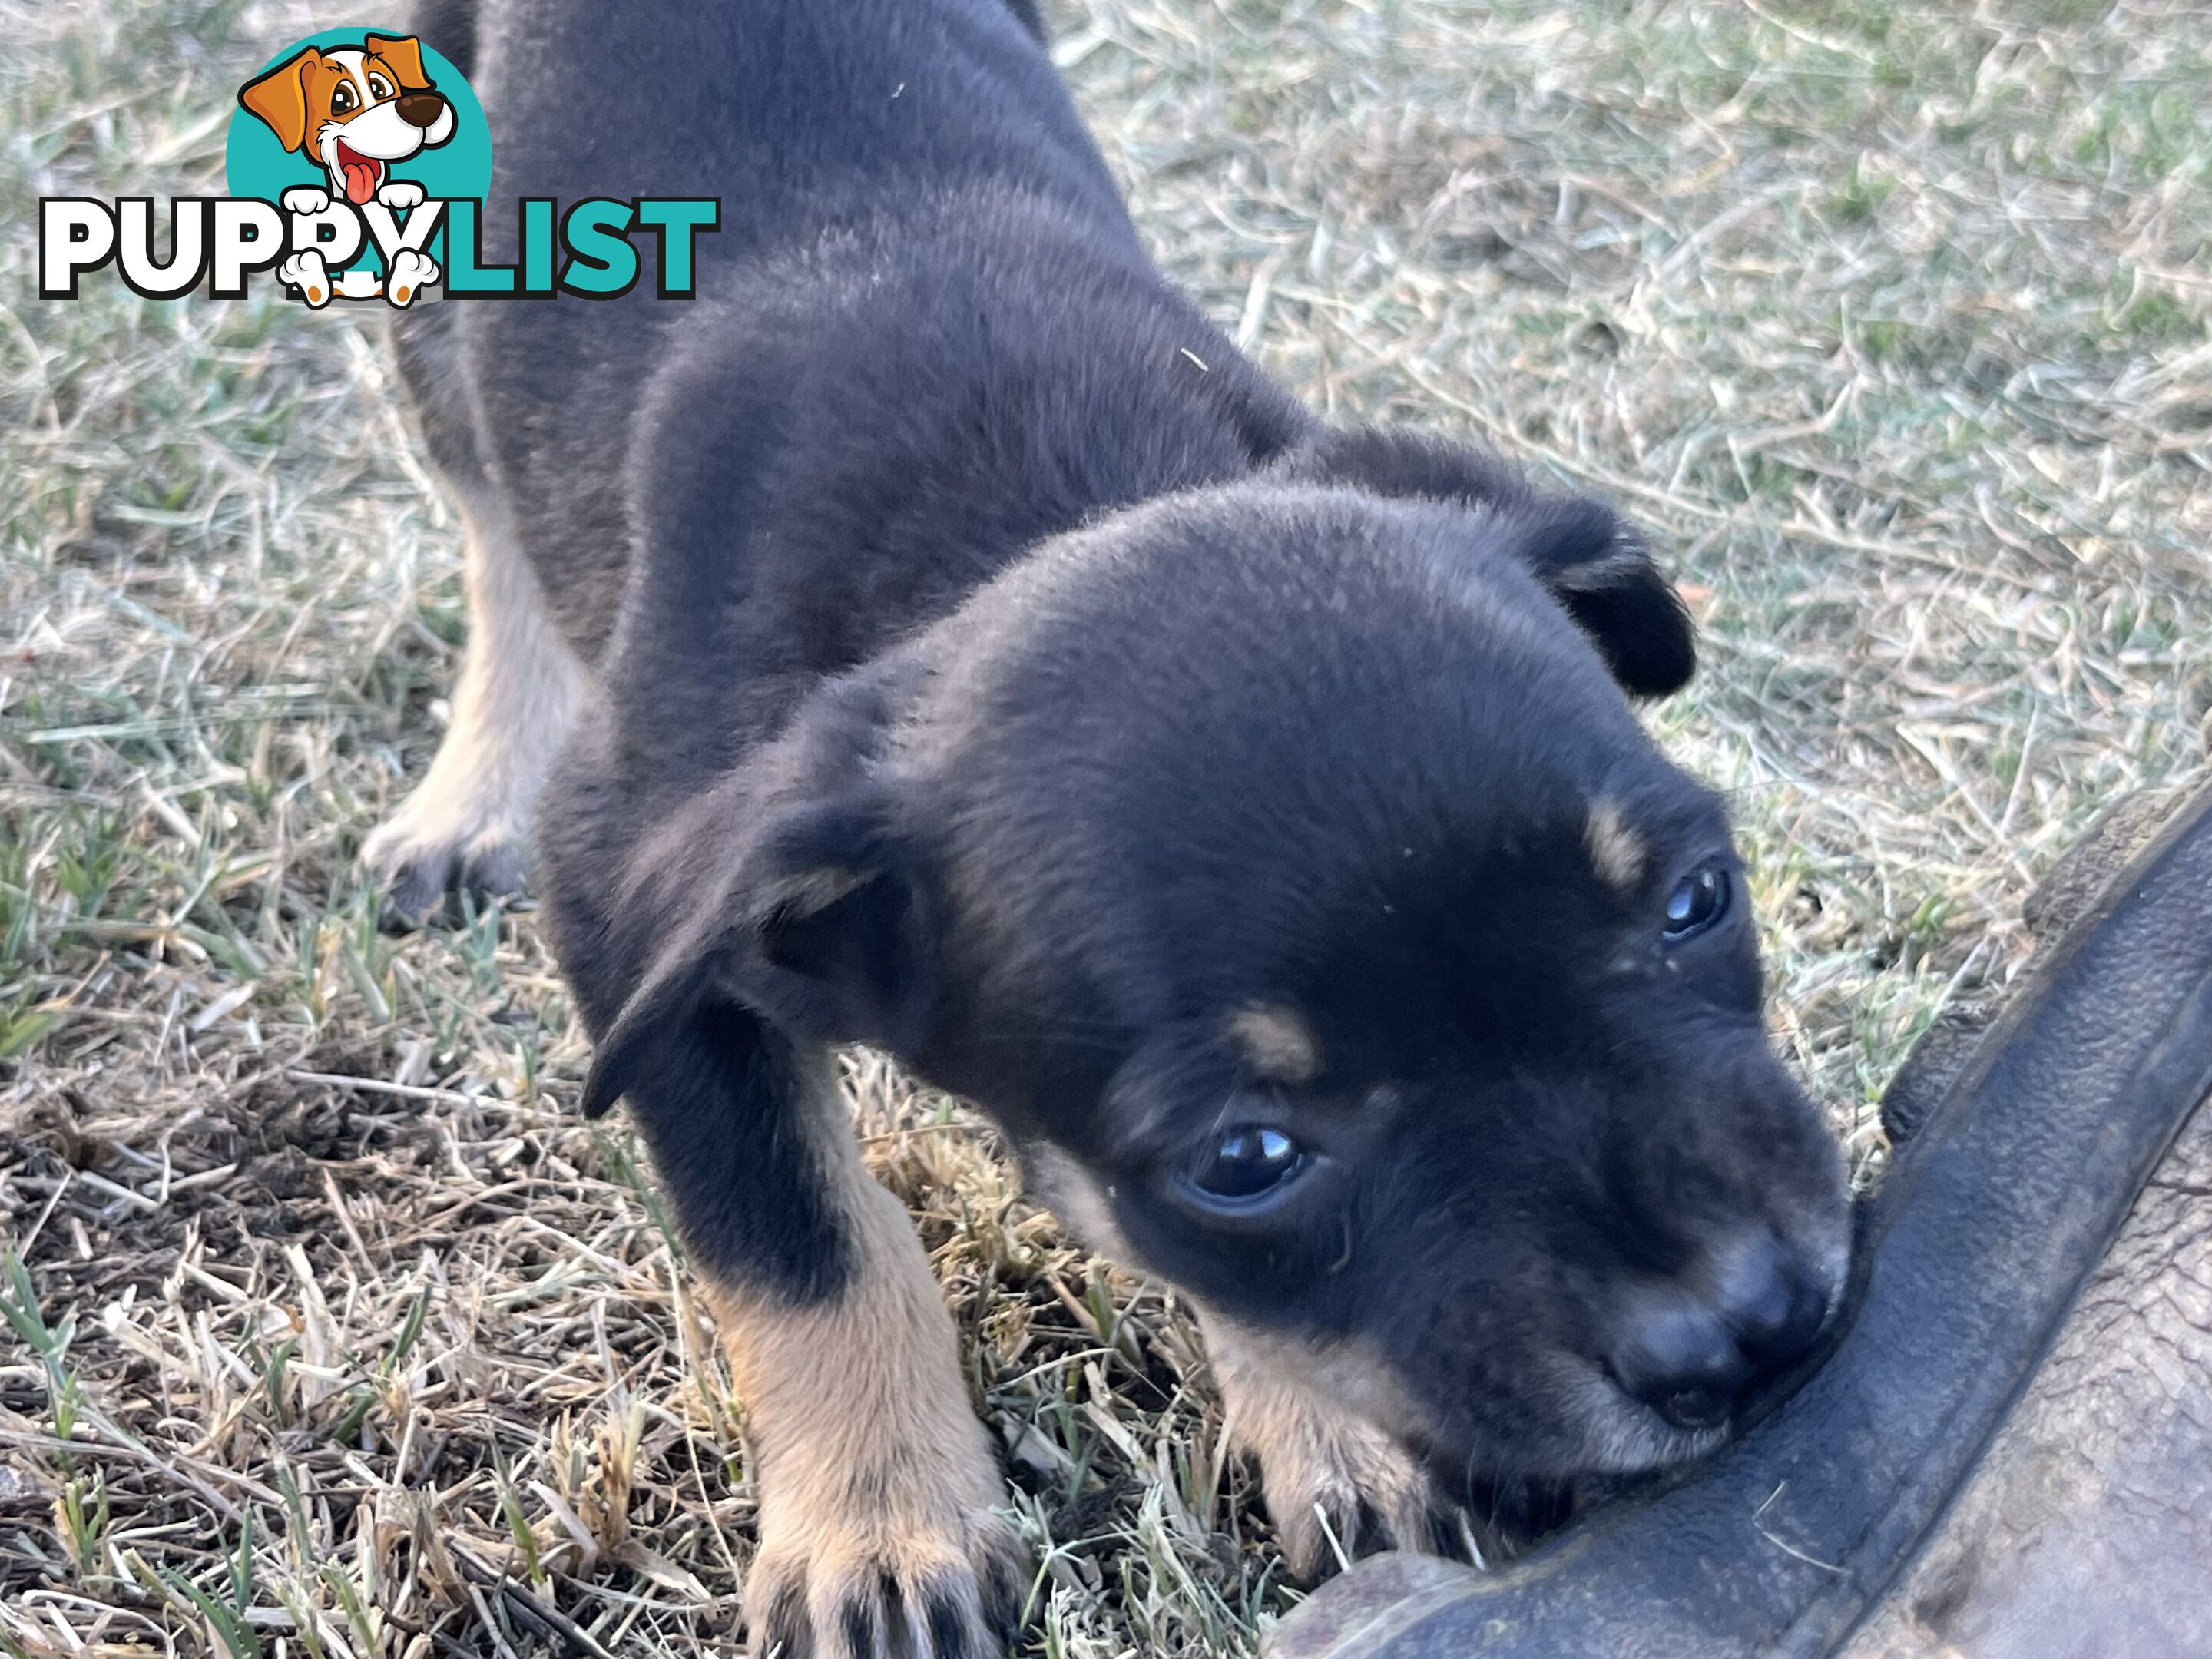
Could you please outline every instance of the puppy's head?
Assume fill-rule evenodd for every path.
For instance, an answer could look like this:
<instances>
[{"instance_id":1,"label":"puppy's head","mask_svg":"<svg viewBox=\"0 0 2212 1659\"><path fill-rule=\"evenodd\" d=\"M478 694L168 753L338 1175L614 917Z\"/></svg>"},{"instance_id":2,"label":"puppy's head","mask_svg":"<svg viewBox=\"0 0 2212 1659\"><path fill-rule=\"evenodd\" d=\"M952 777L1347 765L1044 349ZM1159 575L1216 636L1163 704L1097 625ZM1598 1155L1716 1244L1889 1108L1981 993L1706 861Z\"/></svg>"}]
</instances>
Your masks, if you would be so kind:
<instances>
[{"instance_id":1,"label":"puppy's head","mask_svg":"<svg viewBox=\"0 0 2212 1659\"><path fill-rule=\"evenodd\" d=\"M240 89L240 102L272 130L288 151L314 155L355 205L368 203L388 178L389 164L448 142L455 128L453 110L424 71L419 41L416 38L370 35L361 48L306 49Z\"/></svg>"},{"instance_id":2,"label":"puppy's head","mask_svg":"<svg viewBox=\"0 0 2212 1659\"><path fill-rule=\"evenodd\" d=\"M994 1112L1048 1200L1093 1243L1163 1275L1459 1477L1545 1480L1658 1468L1717 1443L1745 1390L1813 1340L1840 1291L1846 1220L1836 1149L1768 1044L1749 902L1720 803L1657 754L1623 695L1674 690L1692 664L1684 611L1633 537L1601 506L1540 496L1478 455L1371 434L1318 441L1258 480L1146 505L1048 545L894 658L826 689L747 778L671 830L649 886L690 921L602 1046L593 1097L611 1099L672 1009L699 995L730 996L805 1036L877 1042Z\"/></svg>"}]
</instances>

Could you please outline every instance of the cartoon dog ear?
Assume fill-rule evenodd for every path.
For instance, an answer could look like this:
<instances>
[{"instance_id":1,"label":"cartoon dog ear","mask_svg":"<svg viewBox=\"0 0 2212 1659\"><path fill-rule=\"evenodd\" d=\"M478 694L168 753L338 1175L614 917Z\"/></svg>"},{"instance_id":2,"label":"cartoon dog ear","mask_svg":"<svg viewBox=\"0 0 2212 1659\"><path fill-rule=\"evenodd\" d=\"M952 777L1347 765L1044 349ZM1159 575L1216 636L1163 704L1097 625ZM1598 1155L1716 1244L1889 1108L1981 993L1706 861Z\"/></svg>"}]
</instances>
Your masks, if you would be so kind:
<instances>
[{"instance_id":1,"label":"cartoon dog ear","mask_svg":"<svg viewBox=\"0 0 2212 1659\"><path fill-rule=\"evenodd\" d=\"M435 85L426 75L419 40L416 37L390 37L372 33L366 36L363 47L369 56L384 59L394 70L402 91L431 90Z\"/></svg>"},{"instance_id":2,"label":"cartoon dog ear","mask_svg":"<svg viewBox=\"0 0 2212 1659\"><path fill-rule=\"evenodd\" d=\"M311 46L243 87L238 94L240 105L270 127L288 152L299 153L307 137L308 120L307 76L323 63L321 52Z\"/></svg>"},{"instance_id":3,"label":"cartoon dog ear","mask_svg":"<svg viewBox=\"0 0 2212 1659\"><path fill-rule=\"evenodd\" d=\"M889 799L876 785L851 777L823 791L816 767L805 766L799 781L786 775L763 802L758 780L737 774L691 803L641 850L623 905L623 933L659 943L599 1042L583 1097L587 1114L605 1113L681 1031L715 1004L737 1005L799 1042L824 1046L865 1041L896 1054L910 1053L924 1036L935 1003L934 940L928 901L912 852L890 829Z\"/></svg>"},{"instance_id":4,"label":"cartoon dog ear","mask_svg":"<svg viewBox=\"0 0 2212 1659\"><path fill-rule=\"evenodd\" d=\"M1362 489L1386 497L1434 500L1490 509L1510 538L1513 550L1594 643L1623 690L1636 696L1667 696L1688 682L1695 669L1695 635L1686 608L1632 527L1594 497L1540 493L1516 470L1485 451L1410 431L1366 428L1324 430L1287 450L1273 465L1279 477Z\"/></svg>"}]
</instances>

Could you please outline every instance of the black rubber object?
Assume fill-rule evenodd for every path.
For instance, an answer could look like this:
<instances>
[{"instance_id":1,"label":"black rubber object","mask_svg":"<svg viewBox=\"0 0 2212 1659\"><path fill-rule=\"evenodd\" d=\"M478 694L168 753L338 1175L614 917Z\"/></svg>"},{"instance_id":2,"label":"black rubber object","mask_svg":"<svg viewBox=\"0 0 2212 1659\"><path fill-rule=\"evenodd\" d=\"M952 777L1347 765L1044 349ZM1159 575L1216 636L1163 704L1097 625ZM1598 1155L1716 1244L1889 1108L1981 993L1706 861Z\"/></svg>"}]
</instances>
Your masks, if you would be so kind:
<instances>
[{"instance_id":1,"label":"black rubber object","mask_svg":"<svg viewBox=\"0 0 2212 1659\"><path fill-rule=\"evenodd\" d=\"M1826 1360L1722 1454L1657 1496L1603 1511L1505 1570L1486 1574L1432 1559L1392 1554L1358 1564L1284 1620L1264 1646L1267 1659L1712 1659L1832 1656L1897 1580L1983 1456L2176 1133L2212 1090L2212 786L2197 790L2047 942L2002 1012L1961 1056L1948 1060L1948 1084L1903 1115L1917 1121L1878 1198L1863 1210L1849 1320Z\"/></svg>"}]
</instances>

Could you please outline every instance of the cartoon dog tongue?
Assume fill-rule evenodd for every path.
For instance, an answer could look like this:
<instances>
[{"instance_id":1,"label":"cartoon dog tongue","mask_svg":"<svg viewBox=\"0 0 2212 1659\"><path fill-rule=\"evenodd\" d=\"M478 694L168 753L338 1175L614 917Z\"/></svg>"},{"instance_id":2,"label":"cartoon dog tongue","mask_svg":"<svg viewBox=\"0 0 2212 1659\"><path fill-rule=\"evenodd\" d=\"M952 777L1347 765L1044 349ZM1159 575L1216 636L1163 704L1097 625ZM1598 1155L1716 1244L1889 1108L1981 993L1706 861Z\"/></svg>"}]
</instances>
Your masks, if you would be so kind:
<instances>
[{"instance_id":1,"label":"cartoon dog tongue","mask_svg":"<svg viewBox=\"0 0 2212 1659\"><path fill-rule=\"evenodd\" d=\"M373 198L382 167L380 161L362 156L349 147L340 143L337 156L344 177L348 200L356 205L365 204Z\"/></svg>"}]
</instances>

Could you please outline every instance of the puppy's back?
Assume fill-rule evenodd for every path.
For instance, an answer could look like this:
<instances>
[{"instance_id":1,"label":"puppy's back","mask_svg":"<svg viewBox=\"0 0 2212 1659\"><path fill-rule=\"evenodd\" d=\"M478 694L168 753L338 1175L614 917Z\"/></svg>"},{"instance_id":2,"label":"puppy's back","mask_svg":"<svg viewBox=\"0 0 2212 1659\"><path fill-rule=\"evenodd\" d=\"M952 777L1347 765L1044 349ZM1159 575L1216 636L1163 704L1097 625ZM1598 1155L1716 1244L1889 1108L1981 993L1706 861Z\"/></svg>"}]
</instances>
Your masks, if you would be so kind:
<instances>
[{"instance_id":1,"label":"puppy's back","mask_svg":"<svg viewBox=\"0 0 2212 1659\"><path fill-rule=\"evenodd\" d=\"M475 84L491 119L496 156L493 201L529 195L709 195L723 200L726 260L848 216L950 185L994 179L1054 197L1125 224L1117 194L1051 63L1007 0L756 0L705 7L681 0L636 0L617 9L590 0L483 0Z\"/></svg>"},{"instance_id":2,"label":"puppy's back","mask_svg":"<svg viewBox=\"0 0 2212 1659\"><path fill-rule=\"evenodd\" d=\"M471 70L493 133L495 172L483 220L486 261L516 260L514 202L526 197L709 197L720 202L720 228L697 243L701 301L659 301L653 239L635 237L643 268L636 288L622 301L478 303L398 322L401 358L450 481L495 495L515 516L562 631L588 659L606 643L633 535L625 490L640 408L662 366L711 353L720 323L769 284L763 270L855 227L942 222L981 194L1034 199L1056 220L1081 225L1109 264L1142 257L1114 185L1030 27L1011 0L757 0L714 7L651 0L612 9L583 0L433 0L420 21L427 41Z\"/></svg>"}]
</instances>

